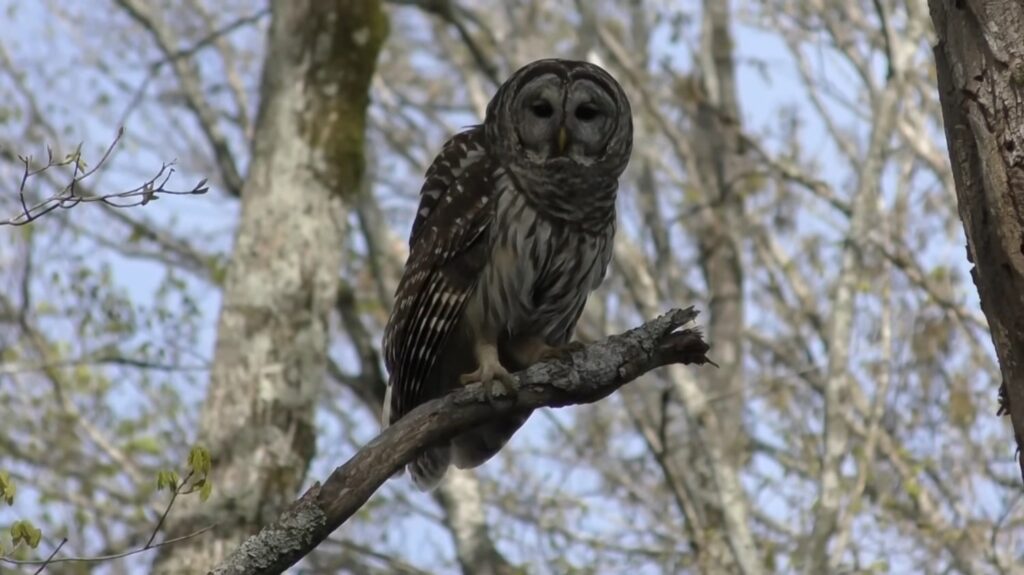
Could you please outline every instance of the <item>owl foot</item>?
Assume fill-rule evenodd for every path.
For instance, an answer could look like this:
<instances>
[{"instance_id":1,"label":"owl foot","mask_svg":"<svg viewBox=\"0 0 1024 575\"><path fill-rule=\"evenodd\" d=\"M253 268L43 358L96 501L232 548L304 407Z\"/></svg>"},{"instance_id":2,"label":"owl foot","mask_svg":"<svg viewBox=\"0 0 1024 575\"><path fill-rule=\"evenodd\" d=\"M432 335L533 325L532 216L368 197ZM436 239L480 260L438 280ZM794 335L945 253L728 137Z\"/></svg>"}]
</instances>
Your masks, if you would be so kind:
<instances>
[{"instance_id":1,"label":"owl foot","mask_svg":"<svg viewBox=\"0 0 1024 575\"><path fill-rule=\"evenodd\" d=\"M574 353L581 351L587 347L583 343L576 341L572 341L561 346L552 346L548 347L541 352L538 357L538 361L542 362L547 361L568 359Z\"/></svg>"},{"instance_id":2,"label":"owl foot","mask_svg":"<svg viewBox=\"0 0 1024 575\"><path fill-rule=\"evenodd\" d=\"M477 382L482 382L488 402L493 405L497 402L503 400L514 400L516 395L515 389L516 379L496 360L492 362L486 361L481 363L480 367L474 371L460 376L460 383L466 385Z\"/></svg>"}]
</instances>

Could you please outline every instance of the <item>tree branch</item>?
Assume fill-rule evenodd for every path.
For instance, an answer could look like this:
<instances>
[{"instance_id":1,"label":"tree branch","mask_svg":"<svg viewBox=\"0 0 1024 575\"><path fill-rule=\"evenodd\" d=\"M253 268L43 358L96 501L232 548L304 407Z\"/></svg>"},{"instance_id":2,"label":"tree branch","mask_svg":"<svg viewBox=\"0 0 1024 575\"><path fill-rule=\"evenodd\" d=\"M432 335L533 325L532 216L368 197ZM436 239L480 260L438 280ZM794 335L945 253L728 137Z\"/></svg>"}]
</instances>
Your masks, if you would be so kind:
<instances>
[{"instance_id":1,"label":"tree branch","mask_svg":"<svg viewBox=\"0 0 1024 575\"><path fill-rule=\"evenodd\" d=\"M0 219L0 225L24 226L57 209L70 209L82 203L101 203L114 208L143 206L163 195L192 195L205 194L208 190L205 179L201 179L192 189L177 191L165 187L175 172L172 162L163 164L158 172L143 184L129 190L98 195L90 195L88 191L83 191L83 182L98 172L105 164L119 144L125 129L119 128L116 137L94 166L87 167L81 155L81 146L62 160L54 158L52 149L47 148L47 162L40 167L33 167L32 156L17 156L23 167L17 194L20 209L18 215L5 219ZM28 195L28 183L52 170L68 166L72 171L69 182L61 187L56 193L41 201L30 203Z\"/></svg>"},{"instance_id":2,"label":"tree branch","mask_svg":"<svg viewBox=\"0 0 1024 575\"><path fill-rule=\"evenodd\" d=\"M135 0L116 0L116 4L120 6L134 21L147 30L163 55L165 60L170 62L173 69L178 78L182 94L189 109L194 113L206 139L212 149L226 191L236 197L240 196L243 183L243 178L227 138L220 127L217 112L204 92L201 78L196 68L188 58L188 54L174 48L177 43L172 31L159 15L151 13L149 4ZM263 15L257 14L257 18Z\"/></svg>"},{"instance_id":3,"label":"tree branch","mask_svg":"<svg viewBox=\"0 0 1024 575\"><path fill-rule=\"evenodd\" d=\"M691 307L684 310L675 309L634 329L590 345L567 359L539 364L515 375L518 381L514 402L489 403L481 384L471 385L420 406L386 429L343 465L335 469L323 484L316 483L272 524L247 540L210 573L219 574L280 573L310 552L357 511L381 485L425 447L489 419L503 410L564 406L596 402L647 372L664 365L713 363L704 355L709 348L696 328L678 330L696 318L698 312Z\"/></svg>"}]
</instances>

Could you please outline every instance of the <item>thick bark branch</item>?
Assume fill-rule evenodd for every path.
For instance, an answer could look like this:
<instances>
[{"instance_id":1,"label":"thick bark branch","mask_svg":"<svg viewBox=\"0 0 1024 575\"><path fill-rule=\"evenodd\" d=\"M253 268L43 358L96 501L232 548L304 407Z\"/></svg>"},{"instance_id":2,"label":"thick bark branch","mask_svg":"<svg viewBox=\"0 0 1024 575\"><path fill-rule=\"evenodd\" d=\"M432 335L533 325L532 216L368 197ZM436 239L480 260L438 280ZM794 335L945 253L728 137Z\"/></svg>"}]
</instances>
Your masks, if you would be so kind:
<instances>
[{"instance_id":1,"label":"thick bark branch","mask_svg":"<svg viewBox=\"0 0 1024 575\"><path fill-rule=\"evenodd\" d=\"M710 362L705 355L708 348L695 328L678 330L696 317L697 313L692 307L685 310L673 310L639 327L591 345L565 360L542 363L517 374L518 384L515 402L490 404L481 385L474 384L422 405L385 430L347 462L334 470L323 484L316 483L274 522L246 541L210 573L220 574L280 573L309 553L357 511L383 483L425 447L490 418L502 410L556 407L596 402L650 370L669 364L702 364Z\"/></svg>"}]
</instances>

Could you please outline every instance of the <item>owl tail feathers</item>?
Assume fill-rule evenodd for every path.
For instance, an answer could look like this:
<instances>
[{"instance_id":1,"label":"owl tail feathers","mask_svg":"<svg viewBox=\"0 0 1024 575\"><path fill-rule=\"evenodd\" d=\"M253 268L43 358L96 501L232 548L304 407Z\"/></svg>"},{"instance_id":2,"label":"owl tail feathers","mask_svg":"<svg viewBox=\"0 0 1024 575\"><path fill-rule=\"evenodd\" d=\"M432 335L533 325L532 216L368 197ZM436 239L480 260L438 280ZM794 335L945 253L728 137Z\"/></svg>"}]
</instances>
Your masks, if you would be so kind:
<instances>
[{"instance_id":1,"label":"owl tail feathers","mask_svg":"<svg viewBox=\"0 0 1024 575\"><path fill-rule=\"evenodd\" d=\"M450 464L452 456L451 445L445 444L429 448L419 455L407 466L414 484L421 491L432 491L444 476Z\"/></svg>"},{"instance_id":2,"label":"owl tail feathers","mask_svg":"<svg viewBox=\"0 0 1024 575\"><path fill-rule=\"evenodd\" d=\"M479 466L495 455L509 440L512 436L529 418L531 411L501 417L491 422L471 429L454 438L451 445L451 456L455 466L461 469L467 469Z\"/></svg>"}]
</instances>

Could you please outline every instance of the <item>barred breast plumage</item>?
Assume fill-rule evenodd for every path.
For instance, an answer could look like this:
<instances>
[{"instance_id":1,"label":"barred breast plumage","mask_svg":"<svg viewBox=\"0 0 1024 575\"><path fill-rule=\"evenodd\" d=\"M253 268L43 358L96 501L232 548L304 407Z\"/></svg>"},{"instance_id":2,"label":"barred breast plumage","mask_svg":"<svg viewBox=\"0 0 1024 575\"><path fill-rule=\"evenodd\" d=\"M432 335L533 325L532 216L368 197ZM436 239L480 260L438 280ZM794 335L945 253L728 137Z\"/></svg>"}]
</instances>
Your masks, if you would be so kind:
<instances>
[{"instance_id":1,"label":"barred breast plumage","mask_svg":"<svg viewBox=\"0 0 1024 575\"><path fill-rule=\"evenodd\" d=\"M612 252L611 245L614 233L614 210L604 213L605 222L593 231L587 231L576 223L552 218L537 211L525 193L518 190L513 179L506 173L496 179L499 190L494 224L491 229L491 254L476 290L469 300L466 312L468 319L481 329L508 336L539 335L549 346L560 346L569 340L590 293L599 286L606 272Z\"/></svg>"}]
</instances>

